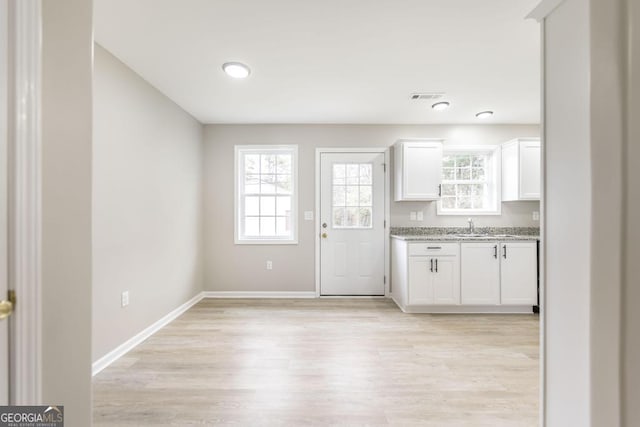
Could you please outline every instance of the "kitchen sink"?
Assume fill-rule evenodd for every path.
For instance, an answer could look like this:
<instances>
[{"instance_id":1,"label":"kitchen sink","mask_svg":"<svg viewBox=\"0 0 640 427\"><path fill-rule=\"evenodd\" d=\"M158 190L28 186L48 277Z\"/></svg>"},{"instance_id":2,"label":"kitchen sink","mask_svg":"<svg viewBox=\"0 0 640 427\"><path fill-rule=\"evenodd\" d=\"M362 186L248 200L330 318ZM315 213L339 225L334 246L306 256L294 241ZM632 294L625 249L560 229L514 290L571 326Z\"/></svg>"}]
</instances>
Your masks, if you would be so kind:
<instances>
[{"instance_id":1,"label":"kitchen sink","mask_svg":"<svg viewBox=\"0 0 640 427\"><path fill-rule=\"evenodd\" d=\"M469 238L476 237L489 237L489 234L475 233L463 233L459 234L456 234L457 237Z\"/></svg>"}]
</instances>

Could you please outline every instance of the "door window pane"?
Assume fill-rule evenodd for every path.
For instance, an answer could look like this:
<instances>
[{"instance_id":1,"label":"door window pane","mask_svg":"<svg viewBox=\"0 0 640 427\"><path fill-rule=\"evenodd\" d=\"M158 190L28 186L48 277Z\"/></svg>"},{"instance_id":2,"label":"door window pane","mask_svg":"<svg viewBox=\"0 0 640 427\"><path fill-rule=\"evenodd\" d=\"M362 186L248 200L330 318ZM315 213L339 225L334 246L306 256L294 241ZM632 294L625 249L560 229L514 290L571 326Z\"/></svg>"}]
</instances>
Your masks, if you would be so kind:
<instances>
[{"instance_id":1,"label":"door window pane","mask_svg":"<svg viewBox=\"0 0 640 427\"><path fill-rule=\"evenodd\" d=\"M373 163L335 163L332 168L332 194L333 228L372 228L372 210L373 202L372 198L373 180Z\"/></svg>"}]
</instances>

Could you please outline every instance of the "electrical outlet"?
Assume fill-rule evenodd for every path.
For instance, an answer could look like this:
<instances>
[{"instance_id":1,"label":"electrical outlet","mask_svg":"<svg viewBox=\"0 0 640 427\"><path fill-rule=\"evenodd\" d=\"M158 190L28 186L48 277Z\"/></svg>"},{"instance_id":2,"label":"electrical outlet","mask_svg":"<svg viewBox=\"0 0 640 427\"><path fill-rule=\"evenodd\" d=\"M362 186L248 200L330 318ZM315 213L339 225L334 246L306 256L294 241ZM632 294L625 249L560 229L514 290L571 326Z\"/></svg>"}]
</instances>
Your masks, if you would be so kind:
<instances>
[{"instance_id":1,"label":"electrical outlet","mask_svg":"<svg viewBox=\"0 0 640 427\"><path fill-rule=\"evenodd\" d=\"M538 221L540 220L540 216L538 211L533 211L532 214L532 218L534 221Z\"/></svg>"},{"instance_id":2,"label":"electrical outlet","mask_svg":"<svg viewBox=\"0 0 640 427\"><path fill-rule=\"evenodd\" d=\"M129 291L123 291L121 295L121 307L125 307L129 305Z\"/></svg>"},{"instance_id":3,"label":"electrical outlet","mask_svg":"<svg viewBox=\"0 0 640 427\"><path fill-rule=\"evenodd\" d=\"M418 211L417 214L417 220L419 221L423 221L424 219L424 215L423 211Z\"/></svg>"},{"instance_id":4,"label":"electrical outlet","mask_svg":"<svg viewBox=\"0 0 640 427\"><path fill-rule=\"evenodd\" d=\"M410 214L410 219L411 221L415 221L417 219L417 215L415 211L411 211Z\"/></svg>"},{"instance_id":5,"label":"electrical outlet","mask_svg":"<svg viewBox=\"0 0 640 427\"><path fill-rule=\"evenodd\" d=\"M273 266L272 261L268 260L270 261L266 261L266 269L268 270L272 270L273 268Z\"/></svg>"}]
</instances>

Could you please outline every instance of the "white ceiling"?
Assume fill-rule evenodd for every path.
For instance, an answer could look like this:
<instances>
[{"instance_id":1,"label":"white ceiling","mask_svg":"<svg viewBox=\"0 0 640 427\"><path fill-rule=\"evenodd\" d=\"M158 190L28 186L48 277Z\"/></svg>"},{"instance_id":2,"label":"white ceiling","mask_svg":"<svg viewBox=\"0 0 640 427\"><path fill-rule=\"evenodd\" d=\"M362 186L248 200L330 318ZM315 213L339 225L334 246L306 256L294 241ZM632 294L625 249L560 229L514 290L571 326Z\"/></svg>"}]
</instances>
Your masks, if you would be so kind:
<instances>
[{"instance_id":1,"label":"white ceiling","mask_svg":"<svg viewBox=\"0 0 640 427\"><path fill-rule=\"evenodd\" d=\"M539 25L523 18L540 0L123 0L95 0L95 40L203 123L381 123L410 124L433 123L478 123L474 113L484 110L495 110L494 117L481 123L538 123L540 103ZM445 112L432 111L429 103L408 100L411 92L442 91L453 106ZM246 80L232 80L221 71L221 64L229 61L242 61L251 67L252 75Z\"/></svg>"}]
</instances>

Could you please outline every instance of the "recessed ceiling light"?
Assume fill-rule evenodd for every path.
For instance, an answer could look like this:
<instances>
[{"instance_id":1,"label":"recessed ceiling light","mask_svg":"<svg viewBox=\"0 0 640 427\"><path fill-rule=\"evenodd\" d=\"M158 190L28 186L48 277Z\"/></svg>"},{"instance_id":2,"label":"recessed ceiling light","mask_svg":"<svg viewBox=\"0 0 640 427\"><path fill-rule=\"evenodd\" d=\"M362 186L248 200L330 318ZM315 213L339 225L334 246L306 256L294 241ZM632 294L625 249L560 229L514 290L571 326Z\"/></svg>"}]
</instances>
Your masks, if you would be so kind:
<instances>
[{"instance_id":1,"label":"recessed ceiling light","mask_svg":"<svg viewBox=\"0 0 640 427\"><path fill-rule=\"evenodd\" d=\"M481 119L485 119L490 117L494 114L493 111L483 111L476 114L476 117Z\"/></svg>"},{"instance_id":2,"label":"recessed ceiling light","mask_svg":"<svg viewBox=\"0 0 640 427\"><path fill-rule=\"evenodd\" d=\"M442 102L433 103L432 108L437 111L441 111L446 109L449 108L450 104L449 102L444 101Z\"/></svg>"},{"instance_id":3,"label":"recessed ceiling light","mask_svg":"<svg viewBox=\"0 0 640 427\"><path fill-rule=\"evenodd\" d=\"M247 65L237 62L228 62L224 64L223 63L222 68L226 74L233 78L240 79L248 77L250 73L250 69Z\"/></svg>"}]
</instances>

